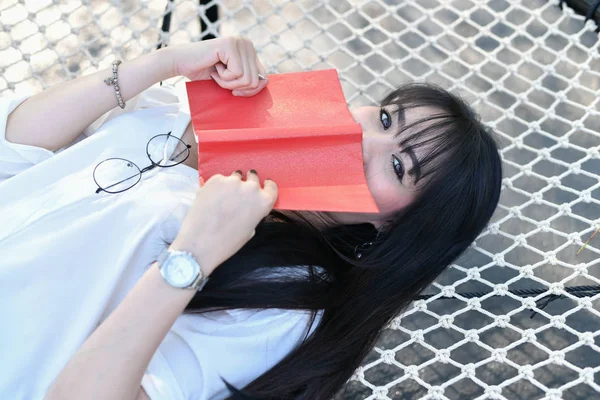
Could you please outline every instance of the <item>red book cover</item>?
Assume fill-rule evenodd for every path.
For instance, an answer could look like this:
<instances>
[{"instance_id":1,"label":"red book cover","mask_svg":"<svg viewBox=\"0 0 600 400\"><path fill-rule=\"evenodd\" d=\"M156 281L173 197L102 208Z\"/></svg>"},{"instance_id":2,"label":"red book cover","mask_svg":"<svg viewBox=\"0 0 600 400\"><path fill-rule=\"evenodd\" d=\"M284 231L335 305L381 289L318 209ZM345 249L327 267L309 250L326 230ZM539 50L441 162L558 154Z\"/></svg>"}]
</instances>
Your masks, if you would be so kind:
<instances>
[{"instance_id":1,"label":"red book cover","mask_svg":"<svg viewBox=\"0 0 600 400\"><path fill-rule=\"evenodd\" d=\"M187 82L186 86L193 127L198 140L199 175L206 181L214 174L230 175L233 171L254 169L258 172L261 179L269 178L277 183L280 192L275 209L359 212L379 212L378 208L369 192L364 174L362 155L362 133L360 125L355 122L347 106L336 70L317 71L269 75L269 83L260 93L251 97L237 97L211 80Z\"/></svg>"}]
</instances>

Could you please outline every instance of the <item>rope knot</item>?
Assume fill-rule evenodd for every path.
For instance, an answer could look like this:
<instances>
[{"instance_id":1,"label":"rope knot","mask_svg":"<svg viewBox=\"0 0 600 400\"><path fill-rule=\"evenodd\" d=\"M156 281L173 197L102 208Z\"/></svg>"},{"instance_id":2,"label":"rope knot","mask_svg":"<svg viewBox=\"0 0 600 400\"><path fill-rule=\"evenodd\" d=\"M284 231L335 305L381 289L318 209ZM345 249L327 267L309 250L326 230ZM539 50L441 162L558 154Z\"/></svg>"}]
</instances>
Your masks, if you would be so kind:
<instances>
[{"instance_id":1,"label":"rope knot","mask_svg":"<svg viewBox=\"0 0 600 400\"><path fill-rule=\"evenodd\" d=\"M524 365L519 368L519 374L520 376L525 378L530 379L534 378L534 375L533 370L531 365Z\"/></svg>"},{"instance_id":2,"label":"rope knot","mask_svg":"<svg viewBox=\"0 0 600 400\"><path fill-rule=\"evenodd\" d=\"M439 349L437 352L436 359L441 363L447 364L450 360L450 351L446 349Z\"/></svg>"},{"instance_id":3,"label":"rope knot","mask_svg":"<svg viewBox=\"0 0 600 400\"><path fill-rule=\"evenodd\" d=\"M395 352L392 350L385 350L382 354L381 352L381 357L384 363L390 365L394 364L395 358Z\"/></svg>"},{"instance_id":4,"label":"rope knot","mask_svg":"<svg viewBox=\"0 0 600 400\"><path fill-rule=\"evenodd\" d=\"M528 330L524 330L522 334L522 337L526 339L527 342L535 342L537 339L535 330L531 329L526 329Z\"/></svg>"}]
</instances>

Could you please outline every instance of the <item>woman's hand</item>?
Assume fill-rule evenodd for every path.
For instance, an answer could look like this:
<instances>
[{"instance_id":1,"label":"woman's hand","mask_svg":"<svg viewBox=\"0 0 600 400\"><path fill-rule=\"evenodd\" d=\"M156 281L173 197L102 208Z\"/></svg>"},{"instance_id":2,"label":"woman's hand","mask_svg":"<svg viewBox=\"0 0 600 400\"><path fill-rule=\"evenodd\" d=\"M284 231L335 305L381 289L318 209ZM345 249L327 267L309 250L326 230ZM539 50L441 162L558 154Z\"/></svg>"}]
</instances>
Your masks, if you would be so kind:
<instances>
[{"instance_id":1,"label":"woman's hand","mask_svg":"<svg viewBox=\"0 0 600 400\"><path fill-rule=\"evenodd\" d=\"M182 250L191 252L196 258L205 274L209 274L222 263L233 255L254 236L256 227L261 220L269 214L275 204L278 194L277 184L269 179L265 180L262 188L257 174L251 171L247 173L246 181L242 181L242 171L236 171L231 176L213 175L198 191L194 202L186 215L178 234L171 246L170 250Z\"/></svg>"},{"instance_id":2,"label":"woman's hand","mask_svg":"<svg viewBox=\"0 0 600 400\"><path fill-rule=\"evenodd\" d=\"M259 80L258 74L266 76L265 68L258 59L254 46L250 40L238 37L229 37L172 46L170 48L173 60L173 67L176 75L181 75L193 80L204 80L212 78L222 87L233 91L233 95L244 96L253 96L262 90L267 84L267 80Z\"/></svg>"}]
</instances>

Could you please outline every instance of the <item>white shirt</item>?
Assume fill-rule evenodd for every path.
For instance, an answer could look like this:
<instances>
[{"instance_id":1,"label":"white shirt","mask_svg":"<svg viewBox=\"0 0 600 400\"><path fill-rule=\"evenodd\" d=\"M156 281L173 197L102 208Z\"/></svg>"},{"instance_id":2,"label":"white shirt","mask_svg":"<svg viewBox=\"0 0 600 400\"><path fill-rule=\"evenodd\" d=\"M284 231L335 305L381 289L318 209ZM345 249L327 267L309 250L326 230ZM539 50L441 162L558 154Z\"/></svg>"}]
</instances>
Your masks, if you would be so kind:
<instances>
[{"instance_id":1,"label":"white shirt","mask_svg":"<svg viewBox=\"0 0 600 400\"><path fill-rule=\"evenodd\" d=\"M146 144L152 136L170 131L180 139L190 120L187 101L180 101L173 89L155 86L128 101L126 110L117 108L103 115L70 145L55 152L41 148L5 141L7 115L29 96L0 97L0 319L0 399L42 399L51 383L91 333L115 309L158 256L175 237L199 186L197 171L183 164L168 168L155 168L143 174L140 183L120 194L95 193L97 186L92 177L93 168L105 158L118 157L133 161L141 169L151 164L146 155ZM240 389L268 370L299 344L305 333L310 316L309 312L277 309L253 310L238 309L199 315L180 315L151 360L141 383L151 400L222 399L230 394L218 375Z\"/></svg>"}]
</instances>

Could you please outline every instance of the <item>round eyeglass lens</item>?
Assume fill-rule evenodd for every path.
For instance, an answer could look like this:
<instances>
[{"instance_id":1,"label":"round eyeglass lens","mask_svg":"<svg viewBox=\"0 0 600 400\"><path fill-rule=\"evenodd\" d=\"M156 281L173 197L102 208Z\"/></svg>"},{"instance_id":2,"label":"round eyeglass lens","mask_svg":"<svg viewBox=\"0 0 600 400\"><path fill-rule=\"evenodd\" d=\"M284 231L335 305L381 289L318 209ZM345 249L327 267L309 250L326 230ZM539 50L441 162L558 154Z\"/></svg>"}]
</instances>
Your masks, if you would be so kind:
<instances>
[{"instance_id":1,"label":"round eyeglass lens","mask_svg":"<svg viewBox=\"0 0 600 400\"><path fill-rule=\"evenodd\" d=\"M105 191L111 193L118 193L126 190L138 183L141 178L141 173L139 167L135 164L125 159L117 158L110 158L98 164L94 170L94 179L99 187Z\"/></svg>"},{"instance_id":2,"label":"round eyeglass lens","mask_svg":"<svg viewBox=\"0 0 600 400\"><path fill-rule=\"evenodd\" d=\"M165 167L173 166L185 161L189 155L189 150L185 143L176 137L169 135L157 135L150 140L147 145L147 152L148 156L153 163L160 166Z\"/></svg>"}]
</instances>

